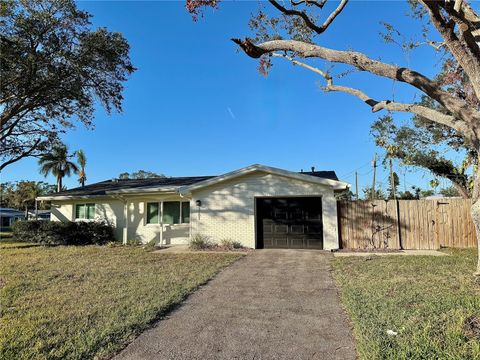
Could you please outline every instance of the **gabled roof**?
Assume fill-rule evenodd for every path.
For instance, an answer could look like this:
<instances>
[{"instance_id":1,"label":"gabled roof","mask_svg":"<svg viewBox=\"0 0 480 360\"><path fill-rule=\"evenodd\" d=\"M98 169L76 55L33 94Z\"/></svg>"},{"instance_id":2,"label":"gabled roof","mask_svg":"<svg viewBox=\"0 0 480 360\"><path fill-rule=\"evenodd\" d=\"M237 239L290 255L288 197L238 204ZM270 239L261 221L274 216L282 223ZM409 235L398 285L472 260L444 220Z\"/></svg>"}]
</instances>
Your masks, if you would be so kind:
<instances>
[{"instance_id":1,"label":"gabled roof","mask_svg":"<svg viewBox=\"0 0 480 360\"><path fill-rule=\"evenodd\" d=\"M267 166L259 164L255 164L250 166L215 177L186 186L181 187L178 191L182 194L186 194L192 191L236 178L242 176L256 172L263 172L273 174L298 180L313 183L320 184L332 187L335 190L342 190L347 188L350 184L336 180L319 177L313 173L299 173L277 168ZM327 172L331 175L331 172ZM334 173L336 179L336 174Z\"/></svg>"},{"instance_id":2,"label":"gabled roof","mask_svg":"<svg viewBox=\"0 0 480 360\"><path fill-rule=\"evenodd\" d=\"M218 176L175 177L163 177L144 179L131 179L125 180L115 179L84 186L37 198L37 200L45 200L99 197L126 194L161 192L177 192L183 194L189 193L191 191L255 172L265 172L304 181L330 186L337 190L344 190L349 184L339 181L334 171L320 171L299 173L257 164L250 166Z\"/></svg>"}]
</instances>

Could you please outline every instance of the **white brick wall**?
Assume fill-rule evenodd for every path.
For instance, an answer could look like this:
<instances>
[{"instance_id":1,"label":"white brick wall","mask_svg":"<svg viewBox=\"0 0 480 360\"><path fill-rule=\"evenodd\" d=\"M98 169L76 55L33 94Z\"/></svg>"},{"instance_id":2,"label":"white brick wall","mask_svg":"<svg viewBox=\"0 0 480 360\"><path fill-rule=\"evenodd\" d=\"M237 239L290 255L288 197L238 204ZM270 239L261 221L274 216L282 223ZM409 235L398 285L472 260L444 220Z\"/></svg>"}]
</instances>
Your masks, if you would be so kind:
<instances>
[{"instance_id":1,"label":"white brick wall","mask_svg":"<svg viewBox=\"0 0 480 360\"><path fill-rule=\"evenodd\" d=\"M75 221L75 216L74 212L76 204L91 203L96 203L96 208L95 221L104 221L115 227L115 236L117 240L122 240L122 233L124 224L123 217L123 201L104 198L106 199L98 199L71 201L72 200L52 201L51 214L51 221Z\"/></svg>"},{"instance_id":2,"label":"white brick wall","mask_svg":"<svg viewBox=\"0 0 480 360\"><path fill-rule=\"evenodd\" d=\"M271 174L258 172L227 182L221 183L202 189L193 192L191 204L191 218L192 234L200 233L211 237L215 242L225 238L229 238L240 242L245 246L255 248L255 197L310 196L322 196L324 238L324 249L334 249L338 248L337 212L333 189L325 185L315 184ZM202 204L200 210L195 204L196 200L201 200Z\"/></svg>"},{"instance_id":3,"label":"white brick wall","mask_svg":"<svg viewBox=\"0 0 480 360\"><path fill-rule=\"evenodd\" d=\"M153 197L132 199L128 201L128 212L129 216L128 225L128 239L131 240L135 239L140 241L143 243L147 243L152 240L156 240L156 244L160 242L160 224L146 224L146 206L147 202L159 202L163 199L165 201L187 201L189 200L178 196L169 196L167 197ZM189 224L174 224L172 225L164 225L163 244L184 244L188 243L189 235Z\"/></svg>"},{"instance_id":4,"label":"white brick wall","mask_svg":"<svg viewBox=\"0 0 480 360\"><path fill-rule=\"evenodd\" d=\"M74 214L75 205L81 203L95 203L96 212L95 221L104 221L115 227L115 238L119 241L123 241L124 215L124 204L122 200L112 199L99 199L93 198L90 200L83 200L73 201L69 200L59 201L52 201L51 221L75 221ZM129 199L127 200L128 212L128 231L127 239L139 241L143 243L147 243L152 240L160 241L160 224L146 224L146 219L145 210L147 202L160 202L162 199L170 201L188 201L188 199L181 198L178 196L154 196ZM174 225L164 225L164 229L163 240L164 244L183 244L188 243L189 233L189 224L176 224Z\"/></svg>"}]
</instances>

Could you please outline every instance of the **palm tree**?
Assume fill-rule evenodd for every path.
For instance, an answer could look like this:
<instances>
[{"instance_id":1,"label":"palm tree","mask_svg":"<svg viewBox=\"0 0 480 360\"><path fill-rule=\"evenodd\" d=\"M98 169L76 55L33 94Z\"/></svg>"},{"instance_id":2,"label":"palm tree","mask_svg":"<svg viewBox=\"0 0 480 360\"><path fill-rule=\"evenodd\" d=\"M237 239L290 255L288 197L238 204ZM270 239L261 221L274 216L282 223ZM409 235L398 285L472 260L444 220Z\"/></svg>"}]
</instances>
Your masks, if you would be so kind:
<instances>
[{"instance_id":1,"label":"palm tree","mask_svg":"<svg viewBox=\"0 0 480 360\"><path fill-rule=\"evenodd\" d=\"M77 165L69 160L70 156L68 153L68 147L64 144L58 144L53 147L52 152L44 155L40 158L39 162L40 168L40 172L46 177L50 173L56 177L57 181L57 192L60 192L62 189L62 180L64 176L70 176L72 172L77 173L79 170Z\"/></svg>"},{"instance_id":2,"label":"palm tree","mask_svg":"<svg viewBox=\"0 0 480 360\"><path fill-rule=\"evenodd\" d=\"M77 160L78 164L80 167L80 169L78 173L79 174L79 178L78 180L82 187L84 186L87 179L86 176L85 170L86 162L87 162L86 157L84 151L80 149L81 150L76 151Z\"/></svg>"}]
</instances>

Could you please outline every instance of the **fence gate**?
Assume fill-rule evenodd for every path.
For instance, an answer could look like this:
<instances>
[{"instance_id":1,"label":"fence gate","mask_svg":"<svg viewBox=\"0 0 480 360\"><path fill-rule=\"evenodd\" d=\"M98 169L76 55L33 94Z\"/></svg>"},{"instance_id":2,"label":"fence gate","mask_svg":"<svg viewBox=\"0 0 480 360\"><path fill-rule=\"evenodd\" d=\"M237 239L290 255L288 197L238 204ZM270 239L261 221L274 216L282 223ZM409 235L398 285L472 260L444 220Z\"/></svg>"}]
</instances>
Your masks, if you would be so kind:
<instances>
[{"instance_id":1,"label":"fence gate","mask_svg":"<svg viewBox=\"0 0 480 360\"><path fill-rule=\"evenodd\" d=\"M342 248L351 248L372 249L376 248L405 249L437 249L441 247L457 247L464 248L476 246L476 237L475 230L470 213L471 202L467 199L442 199L440 200L410 200L386 201L382 200L368 201L338 201L338 211L339 233Z\"/></svg>"}]
</instances>

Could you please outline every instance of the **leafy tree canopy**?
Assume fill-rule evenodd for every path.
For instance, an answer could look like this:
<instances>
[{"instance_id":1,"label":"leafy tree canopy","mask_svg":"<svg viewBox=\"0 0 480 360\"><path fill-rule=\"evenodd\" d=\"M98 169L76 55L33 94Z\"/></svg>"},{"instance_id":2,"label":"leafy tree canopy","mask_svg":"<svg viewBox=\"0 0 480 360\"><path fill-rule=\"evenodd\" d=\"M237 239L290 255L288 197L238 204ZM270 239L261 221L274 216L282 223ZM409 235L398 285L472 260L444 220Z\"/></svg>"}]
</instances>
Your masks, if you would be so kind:
<instances>
[{"instance_id":1,"label":"leafy tree canopy","mask_svg":"<svg viewBox=\"0 0 480 360\"><path fill-rule=\"evenodd\" d=\"M0 207L5 207L9 208L22 209L26 208L31 209L35 207L35 198L39 196L45 196L54 193L56 189L56 185L52 185L45 182L40 182L21 180L23 181L12 182L8 182L0 184ZM45 203L39 203L39 208L44 209L49 209L49 204Z\"/></svg>"},{"instance_id":2,"label":"leafy tree canopy","mask_svg":"<svg viewBox=\"0 0 480 360\"><path fill-rule=\"evenodd\" d=\"M162 174L158 174L154 172L142 170L138 170L138 171L131 173L126 172L119 174L119 179L125 180L130 179L142 179L153 178L164 177L166 176Z\"/></svg>"},{"instance_id":3,"label":"leafy tree canopy","mask_svg":"<svg viewBox=\"0 0 480 360\"><path fill-rule=\"evenodd\" d=\"M0 9L2 19L0 23L0 71L2 79L0 83L0 170L24 157L35 156L48 152L53 144L58 141L59 135L79 123L93 129L93 116L96 100L100 103L108 113L115 111L122 112L123 84L135 69L129 58L129 45L122 34L102 28L93 29L90 21L91 15L84 11L78 10L73 0L19 0L1 2Z\"/></svg>"}]
</instances>

